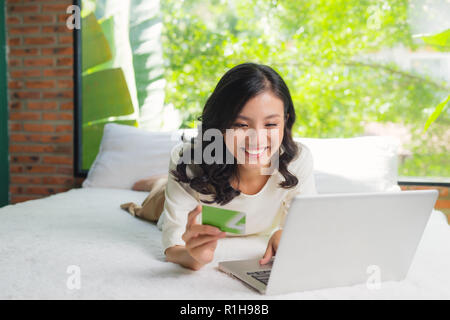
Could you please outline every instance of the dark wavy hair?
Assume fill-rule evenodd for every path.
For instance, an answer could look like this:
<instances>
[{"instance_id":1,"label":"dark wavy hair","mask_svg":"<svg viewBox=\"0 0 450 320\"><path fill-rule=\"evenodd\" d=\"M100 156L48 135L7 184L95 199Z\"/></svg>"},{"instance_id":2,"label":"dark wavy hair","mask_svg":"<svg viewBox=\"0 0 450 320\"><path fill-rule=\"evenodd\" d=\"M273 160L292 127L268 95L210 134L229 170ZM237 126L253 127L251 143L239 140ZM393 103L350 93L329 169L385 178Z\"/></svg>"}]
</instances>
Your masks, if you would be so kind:
<instances>
[{"instance_id":1,"label":"dark wavy hair","mask_svg":"<svg viewBox=\"0 0 450 320\"><path fill-rule=\"evenodd\" d=\"M296 118L292 99L288 88L281 76L269 66L252 63L244 63L236 66L225 73L206 102L202 114L198 120L202 121L201 128L202 134L209 129L219 129L222 133L232 125L245 104L252 98L264 92L270 91L283 101L285 122L283 139L280 148L282 152L279 156L278 171L285 179L278 185L283 188L292 188L298 184L298 178L289 172L287 168L289 163L294 159L298 152L298 148L293 139L291 130ZM202 200L206 203L216 203L224 205L240 194L239 190L233 188L229 182L232 177L238 178L237 163L229 164L224 161L217 161L208 165L203 160L201 164L190 164L195 174L191 177L187 176L187 162L179 161L175 170L171 171L177 182L188 183L191 188L202 194L213 196L211 201ZM197 136L191 139L191 160L194 160L195 149L200 147L202 152L211 142L206 141L196 144ZM229 151L223 142L224 158ZM180 159L183 159L183 148L180 152Z\"/></svg>"}]
</instances>

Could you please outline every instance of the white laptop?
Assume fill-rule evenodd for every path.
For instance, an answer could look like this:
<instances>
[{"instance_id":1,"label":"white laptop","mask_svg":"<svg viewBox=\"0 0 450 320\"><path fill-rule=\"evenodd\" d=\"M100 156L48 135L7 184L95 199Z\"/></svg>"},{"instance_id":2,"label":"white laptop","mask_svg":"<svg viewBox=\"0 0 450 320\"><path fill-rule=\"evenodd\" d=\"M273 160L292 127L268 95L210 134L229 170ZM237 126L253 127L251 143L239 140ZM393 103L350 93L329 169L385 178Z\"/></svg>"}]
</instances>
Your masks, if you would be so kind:
<instances>
[{"instance_id":1,"label":"white laptop","mask_svg":"<svg viewBox=\"0 0 450 320\"><path fill-rule=\"evenodd\" d=\"M309 196L299 196L293 200L289 210L275 259L263 266L259 265L259 259L219 262L219 269L239 279L261 293L276 294L352 285L362 283L368 283L369 278L375 271L380 282L393 280L400 281L406 277L426 225L438 197L438 190L419 190L413 191L366 193L328 194Z\"/></svg>"}]
</instances>

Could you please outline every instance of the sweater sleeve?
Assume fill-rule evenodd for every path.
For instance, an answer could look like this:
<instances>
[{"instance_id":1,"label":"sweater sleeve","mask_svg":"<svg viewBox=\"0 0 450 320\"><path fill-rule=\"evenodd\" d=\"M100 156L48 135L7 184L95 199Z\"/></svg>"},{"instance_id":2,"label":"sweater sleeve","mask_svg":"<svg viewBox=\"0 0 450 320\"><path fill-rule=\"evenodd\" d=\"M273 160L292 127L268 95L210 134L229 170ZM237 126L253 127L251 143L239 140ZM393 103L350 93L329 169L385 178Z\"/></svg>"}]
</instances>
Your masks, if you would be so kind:
<instances>
[{"instance_id":1,"label":"sweater sleeve","mask_svg":"<svg viewBox=\"0 0 450 320\"><path fill-rule=\"evenodd\" d=\"M163 252L168 248L178 245L184 246L185 242L182 240L182 236L185 231L186 227L188 213L198 205L198 201L193 190L185 187L183 183L177 182L171 173L171 171L176 169L177 155L181 145L177 145L172 151L172 155L169 164L169 173L168 180L165 192L165 200L164 207L161 218L162 240Z\"/></svg>"}]
</instances>

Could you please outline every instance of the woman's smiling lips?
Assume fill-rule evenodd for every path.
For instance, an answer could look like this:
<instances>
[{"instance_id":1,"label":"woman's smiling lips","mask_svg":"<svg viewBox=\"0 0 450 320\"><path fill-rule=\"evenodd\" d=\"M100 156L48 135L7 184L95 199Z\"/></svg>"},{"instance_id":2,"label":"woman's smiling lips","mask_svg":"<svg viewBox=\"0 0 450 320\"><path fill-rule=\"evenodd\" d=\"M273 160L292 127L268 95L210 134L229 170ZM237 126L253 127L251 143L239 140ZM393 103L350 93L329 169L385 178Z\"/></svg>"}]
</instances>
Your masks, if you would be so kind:
<instances>
[{"instance_id":1,"label":"woman's smiling lips","mask_svg":"<svg viewBox=\"0 0 450 320\"><path fill-rule=\"evenodd\" d=\"M245 150L246 157L247 156L253 158L259 158L270 148L268 147L264 147L262 148L253 148L251 149L243 148L240 149Z\"/></svg>"}]
</instances>

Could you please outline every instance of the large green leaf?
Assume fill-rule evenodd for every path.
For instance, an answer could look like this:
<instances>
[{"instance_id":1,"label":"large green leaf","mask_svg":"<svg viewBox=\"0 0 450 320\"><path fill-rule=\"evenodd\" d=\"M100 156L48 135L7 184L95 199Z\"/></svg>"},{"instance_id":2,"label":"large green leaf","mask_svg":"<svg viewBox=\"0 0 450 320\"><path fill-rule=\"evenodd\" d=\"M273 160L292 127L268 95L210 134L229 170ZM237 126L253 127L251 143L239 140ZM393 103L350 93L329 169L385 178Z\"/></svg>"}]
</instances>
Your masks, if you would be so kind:
<instances>
[{"instance_id":1,"label":"large green leaf","mask_svg":"<svg viewBox=\"0 0 450 320\"><path fill-rule=\"evenodd\" d=\"M102 29L97 20L93 12L82 18L82 70L83 72L97 65L111 60L112 56L109 44L104 34Z\"/></svg>"},{"instance_id":2,"label":"large green leaf","mask_svg":"<svg viewBox=\"0 0 450 320\"><path fill-rule=\"evenodd\" d=\"M109 45L107 46L110 48L111 58L104 62L96 65L90 68L84 73L88 73L87 74L102 70L112 68L114 67L115 48L114 43L114 21L113 17L107 17L109 18L98 20L99 24L106 39Z\"/></svg>"},{"instance_id":3,"label":"large green leaf","mask_svg":"<svg viewBox=\"0 0 450 320\"><path fill-rule=\"evenodd\" d=\"M426 43L432 46L436 49L440 51L449 51L450 49L450 29L448 29L444 31L437 34L431 35L425 35L421 36L421 39Z\"/></svg>"},{"instance_id":4,"label":"large green leaf","mask_svg":"<svg viewBox=\"0 0 450 320\"><path fill-rule=\"evenodd\" d=\"M122 69L118 68L107 69L83 76L82 90L83 94L82 98L83 112L82 117L83 125L93 121L110 117L133 114L134 110L128 89Z\"/></svg>"},{"instance_id":5,"label":"large green leaf","mask_svg":"<svg viewBox=\"0 0 450 320\"><path fill-rule=\"evenodd\" d=\"M165 91L165 85L162 46L161 41L162 19L159 3L159 0L130 0L129 40L133 55L133 62L137 95L140 111L140 115L139 122L141 126L159 130L164 124L163 114Z\"/></svg>"},{"instance_id":6,"label":"large green leaf","mask_svg":"<svg viewBox=\"0 0 450 320\"><path fill-rule=\"evenodd\" d=\"M98 152L103 132L104 124L113 122L137 126L136 118L125 78L122 69L118 68L101 70L84 76L82 85L83 89L82 104L83 106L82 119L83 126L82 131L83 136L82 153L82 165L83 169L89 169Z\"/></svg>"},{"instance_id":7,"label":"large green leaf","mask_svg":"<svg viewBox=\"0 0 450 320\"><path fill-rule=\"evenodd\" d=\"M423 131L425 132L429 127L439 116L450 101L450 93L447 98L437 105L435 109L428 119L426 123Z\"/></svg>"}]
</instances>

